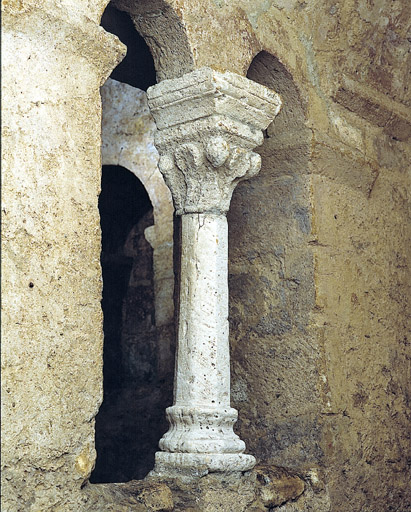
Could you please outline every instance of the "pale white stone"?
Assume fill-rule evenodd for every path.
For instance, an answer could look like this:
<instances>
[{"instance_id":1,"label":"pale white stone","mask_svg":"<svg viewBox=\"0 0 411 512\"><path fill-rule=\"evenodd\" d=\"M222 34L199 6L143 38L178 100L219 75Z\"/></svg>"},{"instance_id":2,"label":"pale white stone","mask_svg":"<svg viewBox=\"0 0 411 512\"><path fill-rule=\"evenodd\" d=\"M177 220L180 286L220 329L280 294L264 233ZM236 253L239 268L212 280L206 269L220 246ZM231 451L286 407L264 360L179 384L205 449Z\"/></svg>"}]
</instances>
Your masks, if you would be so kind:
<instances>
[{"instance_id":1,"label":"pale white stone","mask_svg":"<svg viewBox=\"0 0 411 512\"><path fill-rule=\"evenodd\" d=\"M150 476L173 476L198 477L210 471L245 471L255 466L254 456L244 454L245 444L232 430L237 417L237 411L230 407L230 377L228 311L228 228L225 214L229 207L232 193L237 183L258 173L261 163L260 156L252 151L263 139L262 132L279 112L281 102L278 94L233 73L219 73L209 68L203 68L173 80L166 80L148 90L149 105L159 129L155 138L160 155L159 168L171 190L177 214L181 216L181 246L180 291L174 398L174 405L166 410L170 428L159 443L162 452L156 453L156 465Z\"/></svg>"},{"instance_id":2,"label":"pale white stone","mask_svg":"<svg viewBox=\"0 0 411 512\"><path fill-rule=\"evenodd\" d=\"M205 475L210 472L226 472L247 471L253 468L255 464L255 458L251 455L240 453L231 454L229 453L179 453L157 452L155 456L155 471L151 472L150 476L161 477L178 477L184 480L191 480Z\"/></svg>"},{"instance_id":3,"label":"pale white stone","mask_svg":"<svg viewBox=\"0 0 411 512\"><path fill-rule=\"evenodd\" d=\"M233 191L239 181L250 178L257 173L260 167L260 157L251 151L263 141L263 131L280 111L281 101L278 95L272 91L243 77L230 72L220 73L209 68L202 68L187 74L178 79L166 80L148 89L147 93L150 108L159 130L155 137L155 142L160 154L159 167L171 191L177 214L201 212L227 212Z\"/></svg>"},{"instance_id":4,"label":"pale white stone","mask_svg":"<svg viewBox=\"0 0 411 512\"><path fill-rule=\"evenodd\" d=\"M175 387L175 404L166 411L170 429L160 441L159 446L164 451L157 454L154 475L159 476L165 474L172 475L183 472L197 476L199 471L244 471L252 468L256 462L253 456L243 454L246 445L232 430L237 417L237 411L230 407L230 382L227 269L228 265L228 229L226 217L220 214L187 214L182 216L180 312L178 331L178 348L176 360Z\"/></svg>"},{"instance_id":5,"label":"pale white stone","mask_svg":"<svg viewBox=\"0 0 411 512\"><path fill-rule=\"evenodd\" d=\"M228 259L227 236L227 222L225 216L208 214L189 214L182 217L182 238L180 312L178 331L179 342L176 363L175 386L175 405L167 410L167 416L172 427L160 442L160 448L166 451L211 453L244 451L245 445L232 431L232 427L237 418L237 412L230 408L230 381L228 323L228 295L227 272Z\"/></svg>"}]
</instances>

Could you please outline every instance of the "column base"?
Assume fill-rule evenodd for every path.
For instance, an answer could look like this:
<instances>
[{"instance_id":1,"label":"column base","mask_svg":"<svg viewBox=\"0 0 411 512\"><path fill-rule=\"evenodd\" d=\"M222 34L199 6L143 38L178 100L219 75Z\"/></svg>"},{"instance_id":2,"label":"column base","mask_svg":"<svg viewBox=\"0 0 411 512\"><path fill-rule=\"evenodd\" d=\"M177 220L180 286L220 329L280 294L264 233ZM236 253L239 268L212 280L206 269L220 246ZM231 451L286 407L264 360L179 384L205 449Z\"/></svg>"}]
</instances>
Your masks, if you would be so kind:
<instances>
[{"instance_id":1,"label":"column base","mask_svg":"<svg viewBox=\"0 0 411 512\"><path fill-rule=\"evenodd\" d=\"M233 432L233 427L238 415L236 410L228 406L215 407L194 405L186 406L175 405L166 409L166 416L170 425L170 429L164 435L159 443L159 447L163 452L170 453L204 454L208 453L215 454L232 454L245 452L245 443Z\"/></svg>"},{"instance_id":2,"label":"column base","mask_svg":"<svg viewBox=\"0 0 411 512\"><path fill-rule=\"evenodd\" d=\"M255 466L256 460L252 455L239 453L181 453L157 452L155 455L155 467L146 478L181 478L185 480L190 480L197 479L209 473L216 472L242 472L250 470Z\"/></svg>"}]
</instances>

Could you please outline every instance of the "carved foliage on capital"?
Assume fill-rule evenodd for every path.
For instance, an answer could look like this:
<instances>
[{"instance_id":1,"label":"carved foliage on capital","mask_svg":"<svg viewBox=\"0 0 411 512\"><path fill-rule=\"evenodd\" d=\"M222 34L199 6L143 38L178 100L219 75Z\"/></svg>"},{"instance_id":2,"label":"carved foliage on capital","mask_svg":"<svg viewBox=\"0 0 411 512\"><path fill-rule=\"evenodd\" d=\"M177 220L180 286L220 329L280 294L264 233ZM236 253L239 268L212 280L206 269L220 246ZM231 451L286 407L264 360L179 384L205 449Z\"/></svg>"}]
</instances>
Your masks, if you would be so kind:
<instances>
[{"instance_id":1,"label":"carved foliage on capital","mask_svg":"<svg viewBox=\"0 0 411 512\"><path fill-rule=\"evenodd\" d=\"M177 145L173 148L169 147L160 157L159 166L167 184L171 190L177 214L212 212L224 212L228 211L233 191L238 182L256 175L260 171L261 157L256 153L234 144L222 135L208 135L202 140L191 141Z\"/></svg>"},{"instance_id":2,"label":"carved foliage on capital","mask_svg":"<svg viewBox=\"0 0 411 512\"><path fill-rule=\"evenodd\" d=\"M228 72L221 73L205 66L177 79L166 80L148 89L147 95L150 108L158 128L155 143L160 155L159 167L172 193L177 214L189 213L224 212L228 210L233 190L238 182L258 173L260 166L260 156L251 150L263 143L263 132L279 112L281 107L281 99L276 93L241 76Z\"/></svg>"}]
</instances>

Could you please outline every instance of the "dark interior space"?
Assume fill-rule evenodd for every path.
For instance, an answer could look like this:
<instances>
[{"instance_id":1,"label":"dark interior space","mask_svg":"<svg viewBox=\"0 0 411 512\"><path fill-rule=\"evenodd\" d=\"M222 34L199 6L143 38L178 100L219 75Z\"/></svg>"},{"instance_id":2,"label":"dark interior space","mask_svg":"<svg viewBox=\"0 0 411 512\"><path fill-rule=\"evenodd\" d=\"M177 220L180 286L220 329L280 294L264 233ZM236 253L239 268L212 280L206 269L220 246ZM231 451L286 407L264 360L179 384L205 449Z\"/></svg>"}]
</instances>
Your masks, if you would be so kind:
<instances>
[{"instance_id":1,"label":"dark interior space","mask_svg":"<svg viewBox=\"0 0 411 512\"><path fill-rule=\"evenodd\" d=\"M158 448L158 441L166 430L165 409L172 401L172 376L165 377L158 364L158 345L163 332L156 328L154 299L153 250L145 238L143 231L154 223L152 206L144 186L129 170L119 166L102 166L102 188L99 200L102 235L102 248L101 259L103 283L102 307L104 318L104 337L103 360L104 397L96 421L96 439L97 461L90 479L92 483L122 482L144 478L154 465L154 455ZM154 64L149 50L144 40L135 29L129 15L116 9L109 5L102 18L102 26L108 31L117 35L128 47L127 56L113 72L111 78L143 90L156 83Z\"/></svg>"},{"instance_id":2,"label":"dark interior space","mask_svg":"<svg viewBox=\"0 0 411 512\"><path fill-rule=\"evenodd\" d=\"M103 354L104 368L104 387L105 395L111 391L123 386L126 377L123 364L121 338L123 323L123 302L127 295L133 264L133 257L130 251L125 250L125 244L134 228L144 218L152 225L152 206L144 186L131 172L121 166L102 166L102 188L99 200L100 219L102 234L102 247L101 260L103 283L102 309L104 314L103 326L104 334L104 350Z\"/></svg>"},{"instance_id":3,"label":"dark interior space","mask_svg":"<svg viewBox=\"0 0 411 512\"><path fill-rule=\"evenodd\" d=\"M101 25L106 31L116 35L127 47L127 54L123 60L113 71L110 78L127 84L146 91L148 87L156 83L156 74L153 60L149 48L144 39L136 30L130 16L126 13L118 10L109 4L103 14L101 21Z\"/></svg>"},{"instance_id":4,"label":"dark interior space","mask_svg":"<svg viewBox=\"0 0 411 512\"><path fill-rule=\"evenodd\" d=\"M101 259L103 283L102 309L104 315L103 328L104 332L103 369L104 395L102 405L96 419L96 437L97 463L91 479L92 483L121 482L144 477L149 470L161 431L157 433L159 420L157 416L164 415L164 408L153 400L151 387L156 388L156 336L154 317L152 250L144 236L144 229L153 223L152 207L145 188L137 178L125 168L113 166L103 166L102 177L102 190L99 200L102 234L102 248ZM156 416L156 427L152 428L151 421ZM157 437L153 440L153 430Z\"/></svg>"}]
</instances>

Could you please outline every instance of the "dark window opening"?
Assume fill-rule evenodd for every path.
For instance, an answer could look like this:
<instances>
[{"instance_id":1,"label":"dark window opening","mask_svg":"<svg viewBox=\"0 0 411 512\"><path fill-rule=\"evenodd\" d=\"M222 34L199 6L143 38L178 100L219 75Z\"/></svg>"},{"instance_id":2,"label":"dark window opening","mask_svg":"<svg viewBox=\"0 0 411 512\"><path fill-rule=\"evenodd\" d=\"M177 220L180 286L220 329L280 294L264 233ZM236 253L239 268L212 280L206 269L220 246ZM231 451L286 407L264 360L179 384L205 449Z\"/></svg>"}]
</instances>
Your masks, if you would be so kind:
<instances>
[{"instance_id":1,"label":"dark window opening","mask_svg":"<svg viewBox=\"0 0 411 512\"><path fill-rule=\"evenodd\" d=\"M134 479L143 479L154 466L154 455L158 448L158 442L168 427L165 417L165 408L172 403L172 379L165 378L164 371L159 371L159 347L161 332L155 327L153 250L145 238L143 230L154 224L152 206L144 186L130 171L122 167L106 165L102 170L102 188L99 201L102 235L102 247L101 260L103 283L102 307L104 318L103 376L104 388L103 402L96 418L96 445L97 455L96 466L90 478L90 483L125 482ZM126 59L111 73L111 78L143 90L156 83L153 60L144 39L137 32L129 15L109 5L102 17L102 26L109 32L116 34L128 49Z\"/></svg>"},{"instance_id":2,"label":"dark window opening","mask_svg":"<svg viewBox=\"0 0 411 512\"><path fill-rule=\"evenodd\" d=\"M102 405L96 419L96 439L97 463L91 479L92 483L121 482L144 477L151 468L158 438L152 439L153 431L159 436L157 429L151 426L152 416L164 416L164 410L159 410L158 404L150 404L151 388L156 378L156 335L154 316L152 249L144 237L144 229L153 224L152 207L145 188L133 174L122 167L104 166L102 174L102 190L99 200L102 234L102 248L101 259L103 282L103 296L102 300L104 340L103 361L104 396ZM153 420L161 423L161 417Z\"/></svg>"},{"instance_id":3,"label":"dark window opening","mask_svg":"<svg viewBox=\"0 0 411 512\"><path fill-rule=\"evenodd\" d=\"M110 78L127 84L146 91L148 87L156 83L156 75L153 58L147 45L144 39L136 30L132 20L128 14L118 10L109 4L102 16L101 25L106 31L116 35L127 47L127 54L123 60L113 71Z\"/></svg>"}]
</instances>

